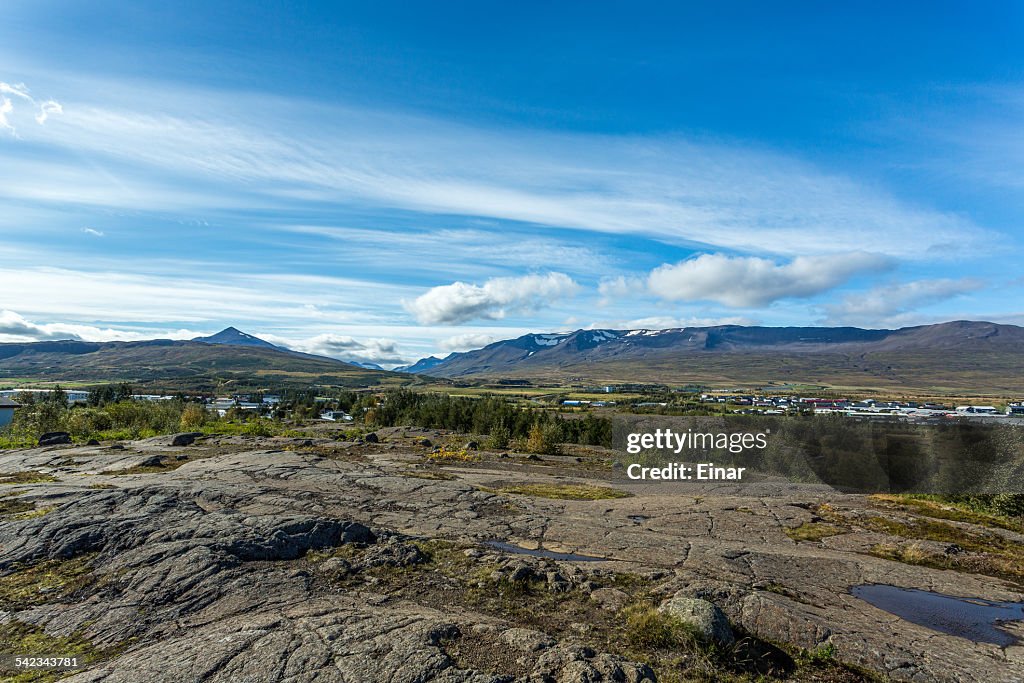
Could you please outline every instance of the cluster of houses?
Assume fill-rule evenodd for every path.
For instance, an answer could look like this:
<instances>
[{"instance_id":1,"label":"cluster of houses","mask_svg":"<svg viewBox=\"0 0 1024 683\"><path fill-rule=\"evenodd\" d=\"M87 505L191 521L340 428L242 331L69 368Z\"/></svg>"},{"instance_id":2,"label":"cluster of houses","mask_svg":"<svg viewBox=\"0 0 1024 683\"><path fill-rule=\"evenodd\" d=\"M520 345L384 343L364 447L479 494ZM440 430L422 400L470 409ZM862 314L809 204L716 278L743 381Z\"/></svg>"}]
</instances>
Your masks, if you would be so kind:
<instances>
[{"instance_id":1,"label":"cluster of houses","mask_svg":"<svg viewBox=\"0 0 1024 683\"><path fill-rule=\"evenodd\" d=\"M261 413L271 410L280 403L280 396L268 394L264 395L238 394L230 396L209 398L204 403L206 409L219 417L225 416L228 411L233 409ZM175 396L147 394L132 394L132 400L156 401L173 400Z\"/></svg>"},{"instance_id":2,"label":"cluster of houses","mask_svg":"<svg viewBox=\"0 0 1024 683\"><path fill-rule=\"evenodd\" d=\"M18 403L6 397L0 397L0 429L10 424L13 419L15 410L21 406Z\"/></svg>"},{"instance_id":3,"label":"cluster of houses","mask_svg":"<svg viewBox=\"0 0 1024 683\"><path fill-rule=\"evenodd\" d=\"M586 406L593 407L605 407L611 405L615 405L616 401L607 401L601 400L597 401L585 400L566 399L561 401L561 405L569 407L582 407Z\"/></svg>"},{"instance_id":4,"label":"cluster of houses","mask_svg":"<svg viewBox=\"0 0 1024 683\"><path fill-rule=\"evenodd\" d=\"M274 409L280 402L280 397L276 395L260 395L238 394L228 397L216 397L208 400L206 404L207 410L220 417L225 416L229 410L233 409L261 413Z\"/></svg>"},{"instance_id":5,"label":"cluster of houses","mask_svg":"<svg viewBox=\"0 0 1024 683\"><path fill-rule=\"evenodd\" d=\"M15 410L21 406L16 399L19 395L30 394L40 398L50 394L54 390L44 389L20 389L18 390L0 390L0 430L12 422ZM83 403L88 400L88 391L63 391L69 403Z\"/></svg>"},{"instance_id":6,"label":"cluster of houses","mask_svg":"<svg viewBox=\"0 0 1024 683\"><path fill-rule=\"evenodd\" d=\"M16 401L18 397L27 394L33 395L37 398L44 398L55 391L51 389L13 389L11 390L0 390L0 398ZM69 403L83 403L87 401L89 396L89 392L81 390L62 390L66 398Z\"/></svg>"},{"instance_id":7,"label":"cluster of houses","mask_svg":"<svg viewBox=\"0 0 1024 683\"><path fill-rule=\"evenodd\" d=\"M699 396L702 403L726 404L734 407L733 412L743 414L783 415L789 413L810 411L816 414L838 414L866 419L930 420L940 418L957 418L980 419L1015 417L1024 419L1024 401L1012 402L1003 410L991 405L972 405L950 406L937 403L910 401L888 401L872 399L852 400L841 398L704 393ZM206 407L211 413L223 417L230 409L250 411L263 414L276 408L281 399L276 395L237 394L232 396L211 398L206 401ZM14 397L24 393L47 394L52 390L0 390L0 429L11 423L16 408L21 407ZM560 405L567 407L588 407L601 408L615 405L616 401L564 399ZM341 410L324 410L319 414L320 419L333 422L352 422L352 416ZM88 398L88 391L66 391L68 402L85 402ZM131 397L136 400L156 401L173 399L173 396L138 394ZM668 404L661 402L636 403L636 407L663 407Z\"/></svg>"},{"instance_id":8,"label":"cluster of houses","mask_svg":"<svg viewBox=\"0 0 1024 683\"><path fill-rule=\"evenodd\" d=\"M1010 403L1004 411L990 405L972 405L950 406L938 403L911 401L889 401L872 399L854 400L842 398L821 398L794 396L766 396L702 394L700 398L701 402L746 406L733 411L738 413L780 415L790 412L802 412L811 411L816 414L839 414L861 418L882 417L898 417L908 419L921 419L965 417L969 418L1024 417L1024 402Z\"/></svg>"}]
</instances>

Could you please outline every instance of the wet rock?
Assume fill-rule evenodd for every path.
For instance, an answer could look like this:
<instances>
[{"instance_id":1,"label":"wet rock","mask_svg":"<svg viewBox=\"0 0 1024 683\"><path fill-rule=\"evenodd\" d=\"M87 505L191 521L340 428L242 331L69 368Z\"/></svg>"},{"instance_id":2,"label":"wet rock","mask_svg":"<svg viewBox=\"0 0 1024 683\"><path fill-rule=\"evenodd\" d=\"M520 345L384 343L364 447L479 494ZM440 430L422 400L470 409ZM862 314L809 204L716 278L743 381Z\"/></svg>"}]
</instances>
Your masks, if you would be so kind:
<instances>
[{"instance_id":1,"label":"wet rock","mask_svg":"<svg viewBox=\"0 0 1024 683\"><path fill-rule=\"evenodd\" d=\"M735 642L735 638L728 620L724 613L715 604L703 599L684 597L675 597L666 601L659 607L659 611L676 618L694 629L706 642L729 646Z\"/></svg>"}]
</instances>

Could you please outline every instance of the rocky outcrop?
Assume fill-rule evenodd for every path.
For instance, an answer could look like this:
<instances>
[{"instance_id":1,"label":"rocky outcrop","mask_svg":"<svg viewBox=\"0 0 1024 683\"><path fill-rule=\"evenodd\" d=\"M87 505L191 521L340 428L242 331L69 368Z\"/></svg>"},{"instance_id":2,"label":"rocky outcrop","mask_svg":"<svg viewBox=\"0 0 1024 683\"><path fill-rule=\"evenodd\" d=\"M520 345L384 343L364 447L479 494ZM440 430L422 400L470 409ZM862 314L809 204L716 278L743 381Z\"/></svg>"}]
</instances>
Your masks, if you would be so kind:
<instances>
[{"instance_id":1,"label":"rocky outcrop","mask_svg":"<svg viewBox=\"0 0 1024 683\"><path fill-rule=\"evenodd\" d=\"M63 445L71 444L72 440L70 434L66 432L49 432L41 435L38 441L38 446L42 447L46 446Z\"/></svg>"},{"instance_id":2,"label":"rocky outcrop","mask_svg":"<svg viewBox=\"0 0 1024 683\"><path fill-rule=\"evenodd\" d=\"M676 619L693 630L696 635L705 642L728 647L735 643L735 638L728 620L724 613L715 604L703 599L680 596L676 596L662 603L658 610Z\"/></svg>"},{"instance_id":3,"label":"rocky outcrop","mask_svg":"<svg viewBox=\"0 0 1024 683\"><path fill-rule=\"evenodd\" d=\"M1005 582L982 575L943 571L894 562L869 554L885 537L854 528L822 542L796 542L784 532L814 518L816 504L826 499L852 516L873 514L866 499L788 484L692 486L619 484L604 468L581 469L575 458L501 459L482 450L474 463L417 469L426 455L416 435L380 430L380 444L234 436L200 438L188 446L126 441L122 447L38 448L7 452L0 461L0 475L29 472L57 480L4 487L39 514L5 516L0 524L0 580L44 562L56 576L63 563L86 563L93 573L62 593L41 593L33 604L6 608L6 618L38 627L54 637L73 635L112 655L67 679L76 682L168 681L324 683L338 681L524 682L653 681L652 669L614 654L592 629L622 623L620 611L639 599L665 602L664 609L725 646L736 633L816 651L826 647L832 656L900 680L941 683L975 679L1005 683L1024 679L1024 659L1018 646L1003 649L947 635L901 620L850 595L849 587L863 583L890 583L1000 601L1021 599ZM597 483L625 487L633 497L608 500L563 500L489 493L511 479L523 484ZM527 601L574 608L530 621ZM127 474L153 458L180 466ZM1011 530L1000 530L1008 543L1022 541ZM499 548L487 544L495 538L511 542Z\"/></svg>"}]
</instances>

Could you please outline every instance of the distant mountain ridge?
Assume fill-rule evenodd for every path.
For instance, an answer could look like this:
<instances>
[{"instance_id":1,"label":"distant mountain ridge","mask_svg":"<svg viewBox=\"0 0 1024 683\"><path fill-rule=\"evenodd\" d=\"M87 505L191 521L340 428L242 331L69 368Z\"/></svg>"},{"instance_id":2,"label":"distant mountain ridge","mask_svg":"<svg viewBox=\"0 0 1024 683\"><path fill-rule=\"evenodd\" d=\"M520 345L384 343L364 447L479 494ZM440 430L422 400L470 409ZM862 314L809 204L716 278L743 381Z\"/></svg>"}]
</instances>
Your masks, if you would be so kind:
<instances>
[{"instance_id":1,"label":"distant mountain ridge","mask_svg":"<svg viewBox=\"0 0 1024 683\"><path fill-rule=\"evenodd\" d=\"M6 377L28 378L40 381L68 381L101 383L127 381L141 386L210 391L226 386L236 389L325 386L355 387L376 385L383 381L395 381L401 376L379 369L367 368L335 359L289 350L230 327L216 334L187 341L163 339L129 342L90 342L69 340L20 343L0 343L0 383Z\"/></svg>"},{"instance_id":2,"label":"distant mountain ridge","mask_svg":"<svg viewBox=\"0 0 1024 683\"><path fill-rule=\"evenodd\" d=\"M210 336L194 338L190 341L212 344L217 344L237 346L249 346L275 349L279 351L301 355L309 355L286 347L277 345L250 334L243 332L232 326ZM382 367L376 363L351 360L331 359L361 368L373 370L384 371Z\"/></svg>"},{"instance_id":3,"label":"distant mountain ridge","mask_svg":"<svg viewBox=\"0 0 1024 683\"><path fill-rule=\"evenodd\" d=\"M431 356L421 359L414 364L396 367L392 370L395 372L401 372L409 374L413 374L428 373L429 370L444 362L444 361L453 357L458 354L452 354L444 359L438 358L435 356Z\"/></svg>"},{"instance_id":4,"label":"distant mountain ridge","mask_svg":"<svg viewBox=\"0 0 1024 683\"><path fill-rule=\"evenodd\" d=\"M232 326L210 336L193 338L191 341L212 344L218 344L240 346L252 346L275 349L285 351L291 350L278 346L259 338L239 330Z\"/></svg>"},{"instance_id":5,"label":"distant mountain ridge","mask_svg":"<svg viewBox=\"0 0 1024 683\"><path fill-rule=\"evenodd\" d=\"M1001 390L1024 391L1024 328L987 322L959 321L889 330L848 327L769 327L732 325L651 330L580 329L570 333L532 334L493 343L476 350L452 354L444 359L427 358L404 371L446 378L495 377L676 383L703 382L747 383L786 381L850 385L968 388L995 387Z\"/></svg>"}]
</instances>

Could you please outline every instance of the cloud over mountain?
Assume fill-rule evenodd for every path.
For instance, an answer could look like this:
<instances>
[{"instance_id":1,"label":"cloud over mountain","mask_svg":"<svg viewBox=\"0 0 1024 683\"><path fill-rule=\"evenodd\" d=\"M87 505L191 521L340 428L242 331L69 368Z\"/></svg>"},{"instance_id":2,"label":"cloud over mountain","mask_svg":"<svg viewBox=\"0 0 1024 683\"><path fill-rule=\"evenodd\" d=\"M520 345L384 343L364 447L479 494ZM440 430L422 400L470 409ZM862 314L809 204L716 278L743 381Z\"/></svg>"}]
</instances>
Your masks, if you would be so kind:
<instances>
[{"instance_id":1,"label":"cloud over mountain","mask_svg":"<svg viewBox=\"0 0 1024 683\"><path fill-rule=\"evenodd\" d=\"M520 312L536 310L547 306L558 300L574 296L579 290L580 286L566 274L554 272L543 274L535 274L519 277L505 277L488 279L482 286L460 282L435 287L415 299L404 304L407 310L414 315L420 324L460 324L476 319L502 319L510 312Z\"/></svg>"},{"instance_id":2,"label":"cloud over mountain","mask_svg":"<svg viewBox=\"0 0 1024 683\"><path fill-rule=\"evenodd\" d=\"M905 317L915 309L940 302L981 289L985 283L979 279L971 278L952 279L945 278L913 281L900 284L882 286L844 297L839 303L825 306L827 317L825 322L829 324L857 325L901 324L911 322Z\"/></svg>"},{"instance_id":3,"label":"cloud over mountain","mask_svg":"<svg viewBox=\"0 0 1024 683\"><path fill-rule=\"evenodd\" d=\"M297 351L334 358L341 360L388 365L405 363L407 359L403 357L397 347L397 342L390 339L358 339L345 335L325 333L300 341L290 342L278 340L280 344ZM277 340L276 336L270 338Z\"/></svg>"},{"instance_id":4,"label":"cloud over mountain","mask_svg":"<svg viewBox=\"0 0 1024 683\"><path fill-rule=\"evenodd\" d=\"M856 275L882 271L891 267L891 261L885 257L865 252L853 252L844 254L812 256L799 256L787 263L779 263L765 258L733 256L718 253L701 255L675 264L666 264L655 269L649 274L648 285L651 292L664 299L674 301L712 301L735 308L766 306L780 299L811 297L837 287Z\"/></svg>"}]
</instances>

